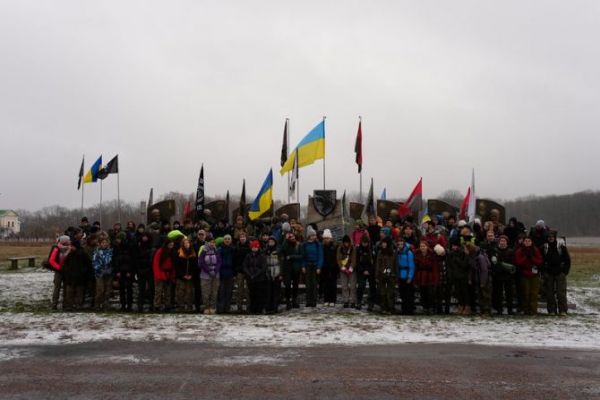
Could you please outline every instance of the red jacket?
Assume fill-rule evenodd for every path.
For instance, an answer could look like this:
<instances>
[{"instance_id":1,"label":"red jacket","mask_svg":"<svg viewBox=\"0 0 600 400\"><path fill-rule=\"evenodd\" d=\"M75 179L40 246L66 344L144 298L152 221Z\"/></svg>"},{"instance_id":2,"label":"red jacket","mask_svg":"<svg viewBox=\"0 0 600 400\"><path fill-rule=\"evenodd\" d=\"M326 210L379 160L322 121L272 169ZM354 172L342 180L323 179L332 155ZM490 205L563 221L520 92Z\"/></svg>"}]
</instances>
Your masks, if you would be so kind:
<instances>
[{"instance_id":1,"label":"red jacket","mask_svg":"<svg viewBox=\"0 0 600 400\"><path fill-rule=\"evenodd\" d=\"M167 257L166 259L161 262L161 255L164 249L160 248L155 253L153 261L153 265L154 281L167 281L174 280L176 276L173 261L171 257Z\"/></svg>"},{"instance_id":2,"label":"red jacket","mask_svg":"<svg viewBox=\"0 0 600 400\"><path fill-rule=\"evenodd\" d=\"M538 248L534 244L530 247L526 247L522 246L517 249L515 253L515 263L522 273L524 277L530 278L535 276L539 274L539 270L536 274L531 270L534 266L539 269L543 263L543 258L541 253Z\"/></svg>"},{"instance_id":3,"label":"red jacket","mask_svg":"<svg viewBox=\"0 0 600 400\"><path fill-rule=\"evenodd\" d=\"M439 265L435 254L429 249L427 255L423 256L420 250L417 250L414 257L415 265L414 285L419 286L437 286L439 283Z\"/></svg>"},{"instance_id":4,"label":"red jacket","mask_svg":"<svg viewBox=\"0 0 600 400\"><path fill-rule=\"evenodd\" d=\"M53 269L57 271L61 271L66 259L66 257L60 257L59 254L60 250L58 246L55 246L51 252L51 253L48 259L49 264L51 265Z\"/></svg>"}]
</instances>

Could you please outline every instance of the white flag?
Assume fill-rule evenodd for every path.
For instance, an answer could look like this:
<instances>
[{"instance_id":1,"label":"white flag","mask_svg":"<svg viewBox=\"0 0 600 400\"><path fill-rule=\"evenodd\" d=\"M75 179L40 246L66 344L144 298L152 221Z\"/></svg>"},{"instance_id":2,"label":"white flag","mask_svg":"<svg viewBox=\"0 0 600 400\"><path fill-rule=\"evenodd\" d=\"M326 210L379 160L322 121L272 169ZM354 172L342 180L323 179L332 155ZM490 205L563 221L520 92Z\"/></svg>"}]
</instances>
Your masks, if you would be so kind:
<instances>
[{"instance_id":1,"label":"white flag","mask_svg":"<svg viewBox=\"0 0 600 400\"><path fill-rule=\"evenodd\" d=\"M475 185L474 168L472 171L472 180L470 188L470 197L468 203L468 207L467 212L468 222L473 222L475 218L476 214L476 196Z\"/></svg>"},{"instance_id":2,"label":"white flag","mask_svg":"<svg viewBox=\"0 0 600 400\"><path fill-rule=\"evenodd\" d=\"M291 175L289 190L289 196L292 197L295 195L296 188L296 184L299 177L298 156L298 150L296 150L296 154L295 154L293 167Z\"/></svg>"}]
</instances>

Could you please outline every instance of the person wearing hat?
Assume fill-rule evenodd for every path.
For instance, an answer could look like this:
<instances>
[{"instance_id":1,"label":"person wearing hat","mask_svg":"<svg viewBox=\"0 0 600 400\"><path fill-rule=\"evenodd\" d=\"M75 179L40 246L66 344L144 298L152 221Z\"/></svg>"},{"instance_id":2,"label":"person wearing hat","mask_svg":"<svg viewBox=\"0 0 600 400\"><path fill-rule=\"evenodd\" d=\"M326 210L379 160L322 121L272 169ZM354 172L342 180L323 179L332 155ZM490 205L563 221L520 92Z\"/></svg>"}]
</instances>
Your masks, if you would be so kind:
<instances>
[{"instance_id":1,"label":"person wearing hat","mask_svg":"<svg viewBox=\"0 0 600 400\"><path fill-rule=\"evenodd\" d=\"M522 311L527 315L536 315L538 307L538 299L540 284L540 269L543 265L544 261L540 250L534 245L533 241L529 236L523 239L523 244L515 251L515 263L521 275L521 289L523 298Z\"/></svg>"},{"instance_id":2,"label":"person wearing hat","mask_svg":"<svg viewBox=\"0 0 600 400\"><path fill-rule=\"evenodd\" d=\"M368 303L368 311L372 311L375 303L377 302L376 263L376 251L374 247L371 243L370 237L367 233L361 239L360 245L356 249L356 279L358 284L356 294L357 296L356 309L361 310L365 291L367 283L369 284ZM390 228L384 227L381 231L382 235ZM382 244L386 240L387 236L378 243Z\"/></svg>"},{"instance_id":3,"label":"person wearing hat","mask_svg":"<svg viewBox=\"0 0 600 400\"><path fill-rule=\"evenodd\" d=\"M455 297L457 300L458 306L456 314L461 315L471 315L471 302L470 297L471 291L469 287L470 265L466 254L460 242L460 238L457 236L450 239L450 247L447 259L447 267L449 280Z\"/></svg>"},{"instance_id":4,"label":"person wearing hat","mask_svg":"<svg viewBox=\"0 0 600 400\"><path fill-rule=\"evenodd\" d=\"M135 254L136 270L138 291L137 306L137 312L141 313L144 312L144 304L148 303L150 311L154 312L154 301L155 291L153 271L153 261L152 257L154 252L152 236L148 233L143 231L141 233L138 225L137 244L137 250Z\"/></svg>"},{"instance_id":5,"label":"person wearing hat","mask_svg":"<svg viewBox=\"0 0 600 400\"><path fill-rule=\"evenodd\" d=\"M534 226L530 228L529 236L533 242L534 245L541 251L548 240L548 236L550 231L550 229L546 224L544 220L538 220Z\"/></svg>"},{"instance_id":6,"label":"person wearing hat","mask_svg":"<svg viewBox=\"0 0 600 400\"><path fill-rule=\"evenodd\" d=\"M245 311L249 312L250 299L248 287L248 282L243 270L243 263L247 255L251 252L250 243L247 238L245 231L239 232L239 236L235 245L234 258L235 285L236 289L236 296L237 312L241 313ZM244 310L244 304L246 308Z\"/></svg>"},{"instance_id":7,"label":"person wearing hat","mask_svg":"<svg viewBox=\"0 0 600 400\"><path fill-rule=\"evenodd\" d=\"M303 243L302 248L303 259L302 262L302 272L305 276L306 292L306 307L316 307L318 297L317 276L320 275L323 263L323 251L321 243L317 239L317 234L315 230L312 226L308 226L307 231L307 240Z\"/></svg>"},{"instance_id":8,"label":"person wearing hat","mask_svg":"<svg viewBox=\"0 0 600 400\"><path fill-rule=\"evenodd\" d=\"M257 240L253 240L250 244L251 251L246 257L244 261L243 268L245 274L248 280L250 297L250 314L262 315L265 310L266 306L268 291L267 262L265 254L261 252L261 243Z\"/></svg>"},{"instance_id":9,"label":"person wearing hat","mask_svg":"<svg viewBox=\"0 0 600 400\"><path fill-rule=\"evenodd\" d=\"M397 241L397 250L395 263L397 268L398 286L401 302L401 315L414 315L414 286L413 282L415 273L414 254L409 244L408 244L401 235Z\"/></svg>"},{"instance_id":10,"label":"person wearing hat","mask_svg":"<svg viewBox=\"0 0 600 400\"><path fill-rule=\"evenodd\" d=\"M548 314L565 316L568 310L567 303L567 282L566 277L570 271L571 261L569 253L564 240L557 240L557 234L555 230L548 233L547 243L544 244L543 251L544 262L543 269L546 301Z\"/></svg>"},{"instance_id":11,"label":"person wearing hat","mask_svg":"<svg viewBox=\"0 0 600 400\"><path fill-rule=\"evenodd\" d=\"M62 268L63 268L65 261L71 250L70 236L62 235L57 240L57 244L51 247L48 263L50 269L54 271L53 288L52 301L51 305L53 310L57 310L60 297L61 288L63 291L63 301L64 299L64 280Z\"/></svg>"},{"instance_id":12,"label":"person wearing hat","mask_svg":"<svg viewBox=\"0 0 600 400\"><path fill-rule=\"evenodd\" d=\"M181 247L177 250L174 260L175 258L176 292L176 300L178 312L189 312L193 311L194 305L194 294L193 275L198 273L197 269L198 261L197 255L189 238L185 237L181 242Z\"/></svg>"},{"instance_id":13,"label":"person wearing hat","mask_svg":"<svg viewBox=\"0 0 600 400\"><path fill-rule=\"evenodd\" d=\"M276 237L272 235L268 240L264 253L266 258L268 283L267 287L266 310L267 314L273 314L277 313L281 296L281 284L283 280L281 265L281 259Z\"/></svg>"},{"instance_id":14,"label":"person wearing hat","mask_svg":"<svg viewBox=\"0 0 600 400\"><path fill-rule=\"evenodd\" d=\"M384 313L395 313L395 290L397 271L395 264L395 253L392 241L390 237L385 237L380 244L380 249L376 259L377 283L377 288L380 294L380 304L381 308ZM370 304L370 309L372 309L372 305Z\"/></svg>"},{"instance_id":15,"label":"person wearing hat","mask_svg":"<svg viewBox=\"0 0 600 400\"><path fill-rule=\"evenodd\" d=\"M204 314L214 314L216 311L217 298L219 283L219 274L221 266L221 255L216 247L215 240L211 233L207 233L207 241L198 256L198 266L200 270L200 279L201 283L204 309Z\"/></svg>"},{"instance_id":16,"label":"person wearing hat","mask_svg":"<svg viewBox=\"0 0 600 400\"><path fill-rule=\"evenodd\" d=\"M119 232L115 238L113 246L113 265L115 276L119 282L119 291L121 307L121 311L131 311L133 302L133 283L136 272L136 264L133 254L133 247L136 243L127 240L127 234L124 232Z\"/></svg>"},{"instance_id":17,"label":"person wearing hat","mask_svg":"<svg viewBox=\"0 0 600 400\"><path fill-rule=\"evenodd\" d=\"M109 309L109 300L111 296L113 288L113 250L110 246L108 238L104 238L100 240L99 247L93 252L92 259L92 264L94 271L96 283L95 298L94 304L96 310L100 311Z\"/></svg>"},{"instance_id":18,"label":"person wearing hat","mask_svg":"<svg viewBox=\"0 0 600 400\"><path fill-rule=\"evenodd\" d=\"M153 267L154 287L154 303L153 307L158 311L165 311L170 309L172 305L171 300L171 288L176 278L174 263L176 253L174 241L167 238L159 249L155 251L152 263Z\"/></svg>"},{"instance_id":19,"label":"person wearing hat","mask_svg":"<svg viewBox=\"0 0 600 400\"><path fill-rule=\"evenodd\" d=\"M492 279L491 263L486 254L480 250L480 248L472 243L469 243L464 246L471 270L469 280L470 285L476 290L479 309L479 313L486 316L491 315Z\"/></svg>"},{"instance_id":20,"label":"person wearing hat","mask_svg":"<svg viewBox=\"0 0 600 400\"><path fill-rule=\"evenodd\" d=\"M495 311L498 315L503 315L504 303L506 303L507 313L510 315L514 314L513 303L515 279L516 266L514 264L514 251L509 246L509 238L502 234L498 239L497 246L489 248L487 254L490 260L492 267L492 304Z\"/></svg>"},{"instance_id":21,"label":"person wearing hat","mask_svg":"<svg viewBox=\"0 0 600 400\"><path fill-rule=\"evenodd\" d=\"M92 268L90 258L80 245L76 245L71 238L71 249L68 254L61 269L63 273L65 287L63 303L63 309L67 311L80 309L83 306L85 286L89 278L89 272Z\"/></svg>"},{"instance_id":22,"label":"person wearing hat","mask_svg":"<svg viewBox=\"0 0 600 400\"><path fill-rule=\"evenodd\" d=\"M356 250L352 243L351 239L346 235L342 238L342 243L337 250L337 263L340 269L340 281L342 296L343 308L356 307L356 285L357 281L356 266L357 261Z\"/></svg>"},{"instance_id":23,"label":"person wearing hat","mask_svg":"<svg viewBox=\"0 0 600 400\"><path fill-rule=\"evenodd\" d=\"M325 305L330 307L334 307L337 299L337 284L339 273L339 268L337 264L337 248L331 232L328 228L323 231L323 267L321 272L323 288L323 297Z\"/></svg>"},{"instance_id":24,"label":"person wearing hat","mask_svg":"<svg viewBox=\"0 0 600 400\"><path fill-rule=\"evenodd\" d=\"M419 248L415 255L415 273L414 284L419 290L420 298L422 307L425 314L430 314L433 312L434 298L436 286L439 284L439 267L436 255L429 247L427 241L421 240L419 244Z\"/></svg>"}]
</instances>

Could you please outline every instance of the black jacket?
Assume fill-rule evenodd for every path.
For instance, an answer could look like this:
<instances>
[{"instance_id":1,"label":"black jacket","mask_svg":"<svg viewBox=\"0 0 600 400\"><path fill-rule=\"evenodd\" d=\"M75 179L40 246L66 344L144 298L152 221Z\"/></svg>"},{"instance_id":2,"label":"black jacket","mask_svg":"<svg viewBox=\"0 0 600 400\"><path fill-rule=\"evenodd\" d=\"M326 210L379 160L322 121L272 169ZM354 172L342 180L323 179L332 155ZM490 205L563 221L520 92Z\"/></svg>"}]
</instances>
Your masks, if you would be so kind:
<instances>
[{"instance_id":1,"label":"black jacket","mask_svg":"<svg viewBox=\"0 0 600 400\"><path fill-rule=\"evenodd\" d=\"M243 267L244 274L247 276L250 282L260 282L267 281L267 265L266 258L264 254L259 252L252 252L248 254L244 260Z\"/></svg>"}]
</instances>

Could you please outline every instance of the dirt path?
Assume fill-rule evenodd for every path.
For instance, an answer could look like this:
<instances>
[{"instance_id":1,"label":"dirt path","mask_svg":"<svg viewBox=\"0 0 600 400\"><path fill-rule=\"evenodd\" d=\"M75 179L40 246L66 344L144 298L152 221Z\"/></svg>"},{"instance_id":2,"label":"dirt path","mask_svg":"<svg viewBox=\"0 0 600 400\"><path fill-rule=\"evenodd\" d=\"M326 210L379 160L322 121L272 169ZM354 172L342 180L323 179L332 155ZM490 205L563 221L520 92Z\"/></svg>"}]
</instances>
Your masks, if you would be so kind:
<instances>
[{"instance_id":1,"label":"dirt path","mask_svg":"<svg viewBox=\"0 0 600 400\"><path fill-rule=\"evenodd\" d=\"M195 398L226 399L271 399L330 398L335 399L364 398L373 399L428 398L539 399L598 398L600 394L600 351L553 350L442 344L420 344L352 347L330 346L299 348L238 348L193 343L108 341L72 345L12 347L0 348L0 391L3 399L67 398L72 399L172 399Z\"/></svg>"}]
</instances>

